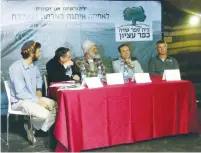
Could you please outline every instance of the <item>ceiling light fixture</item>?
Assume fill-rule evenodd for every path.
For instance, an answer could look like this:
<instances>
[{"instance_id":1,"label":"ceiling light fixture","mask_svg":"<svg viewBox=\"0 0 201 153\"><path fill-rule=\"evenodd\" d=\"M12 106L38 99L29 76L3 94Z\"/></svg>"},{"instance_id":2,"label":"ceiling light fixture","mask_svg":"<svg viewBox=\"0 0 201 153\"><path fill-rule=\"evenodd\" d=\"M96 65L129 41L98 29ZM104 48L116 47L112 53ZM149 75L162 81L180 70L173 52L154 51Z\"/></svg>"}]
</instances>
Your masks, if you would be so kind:
<instances>
[{"instance_id":1,"label":"ceiling light fixture","mask_svg":"<svg viewBox=\"0 0 201 153\"><path fill-rule=\"evenodd\" d=\"M189 23L193 26L198 25L200 21L200 17L196 16L192 16L189 21Z\"/></svg>"}]
</instances>

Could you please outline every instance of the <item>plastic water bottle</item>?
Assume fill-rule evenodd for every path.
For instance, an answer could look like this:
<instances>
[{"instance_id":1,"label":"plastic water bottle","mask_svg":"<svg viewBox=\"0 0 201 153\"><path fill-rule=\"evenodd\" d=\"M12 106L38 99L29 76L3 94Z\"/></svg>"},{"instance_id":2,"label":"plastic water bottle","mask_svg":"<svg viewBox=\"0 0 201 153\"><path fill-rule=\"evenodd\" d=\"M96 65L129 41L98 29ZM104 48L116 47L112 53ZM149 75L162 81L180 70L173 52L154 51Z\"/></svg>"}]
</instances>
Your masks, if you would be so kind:
<instances>
[{"instance_id":1,"label":"plastic water bottle","mask_svg":"<svg viewBox=\"0 0 201 153\"><path fill-rule=\"evenodd\" d=\"M129 82L128 71L128 66L126 65L124 65L124 70L123 75L124 79L124 83L128 83Z\"/></svg>"},{"instance_id":2,"label":"plastic water bottle","mask_svg":"<svg viewBox=\"0 0 201 153\"><path fill-rule=\"evenodd\" d=\"M99 79L101 80L103 78L101 66L98 66L98 70L97 77L101 78Z\"/></svg>"},{"instance_id":3,"label":"plastic water bottle","mask_svg":"<svg viewBox=\"0 0 201 153\"><path fill-rule=\"evenodd\" d=\"M87 77L87 72L85 66L83 64L81 74L82 80L85 80L83 79Z\"/></svg>"}]
</instances>

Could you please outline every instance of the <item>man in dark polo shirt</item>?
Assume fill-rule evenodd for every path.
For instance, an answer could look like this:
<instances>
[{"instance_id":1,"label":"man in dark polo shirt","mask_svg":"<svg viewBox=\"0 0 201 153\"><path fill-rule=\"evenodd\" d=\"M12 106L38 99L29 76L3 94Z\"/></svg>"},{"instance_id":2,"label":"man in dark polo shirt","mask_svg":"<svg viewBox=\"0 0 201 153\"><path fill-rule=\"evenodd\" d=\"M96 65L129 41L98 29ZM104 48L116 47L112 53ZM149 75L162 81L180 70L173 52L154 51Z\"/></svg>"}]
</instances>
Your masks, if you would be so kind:
<instances>
[{"instance_id":1,"label":"man in dark polo shirt","mask_svg":"<svg viewBox=\"0 0 201 153\"><path fill-rule=\"evenodd\" d=\"M156 43L157 47L157 49L158 55L154 58L150 60L149 65L149 73L152 75L163 75L164 70L171 69L179 69L179 65L176 59L167 55L167 43L165 41L161 40Z\"/></svg>"}]
</instances>

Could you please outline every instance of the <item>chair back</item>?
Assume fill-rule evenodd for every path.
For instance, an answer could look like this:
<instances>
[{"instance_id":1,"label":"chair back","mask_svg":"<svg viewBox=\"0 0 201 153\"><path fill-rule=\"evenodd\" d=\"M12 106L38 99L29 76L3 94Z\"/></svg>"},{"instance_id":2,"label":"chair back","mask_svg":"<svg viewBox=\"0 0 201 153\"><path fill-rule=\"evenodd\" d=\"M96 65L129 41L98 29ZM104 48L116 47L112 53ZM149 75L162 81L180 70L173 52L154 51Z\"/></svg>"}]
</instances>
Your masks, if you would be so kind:
<instances>
[{"instance_id":1,"label":"chair back","mask_svg":"<svg viewBox=\"0 0 201 153\"><path fill-rule=\"evenodd\" d=\"M43 76L45 87L45 96L47 96L48 87L48 83L47 74L43 75Z\"/></svg>"},{"instance_id":2,"label":"chair back","mask_svg":"<svg viewBox=\"0 0 201 153\"><path fill-rule=\"evenodd\" d=\"M7 81L4 81L5 88L8 100L8 114L23 115L30 115L28 113L20 111L12 110L11 105L11 94L10 85L10 81L6 80Z\"/></svg>"},{"instance_id":3,"label":"chair back","mask_svg":"<svg viewBox=\"0 0 201 153\"><path fill-rule=\"evenodd\" d=\"M10 101L11 95L10 86L10 82L6 80L7 81L4 81L5 88L8 100L8 112L12 111L11 110L11 99Z\"/></svg>"}]
</instances>

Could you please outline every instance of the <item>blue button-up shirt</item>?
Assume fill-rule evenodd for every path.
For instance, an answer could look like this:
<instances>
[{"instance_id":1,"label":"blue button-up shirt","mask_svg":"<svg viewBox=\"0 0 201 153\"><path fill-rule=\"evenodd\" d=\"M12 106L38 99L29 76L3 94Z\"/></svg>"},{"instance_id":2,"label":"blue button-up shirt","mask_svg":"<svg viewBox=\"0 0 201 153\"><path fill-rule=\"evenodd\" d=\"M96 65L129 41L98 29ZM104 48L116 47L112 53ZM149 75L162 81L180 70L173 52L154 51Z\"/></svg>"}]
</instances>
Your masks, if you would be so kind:
<instances>
[{"instance_id":1,"label":"blue button-up shirt","mask_svg":"<svg viewBox=\"0 0 201 153\"><path fill-rule=\"evenodd\" d=\"M24 59L22 59L15 62L11 65L9 69L10 79L11 98L11 102L17 102L20 100L24 100L29 99L33 101L33 102L37 102L38 100L38 98L36 94L36 91L39 87L41 90L42 86L42 78L40 74L40 72L38 68L35 64L36 63L32 63L29 65L27 64Z\"/></svg>"}]
</instances>

